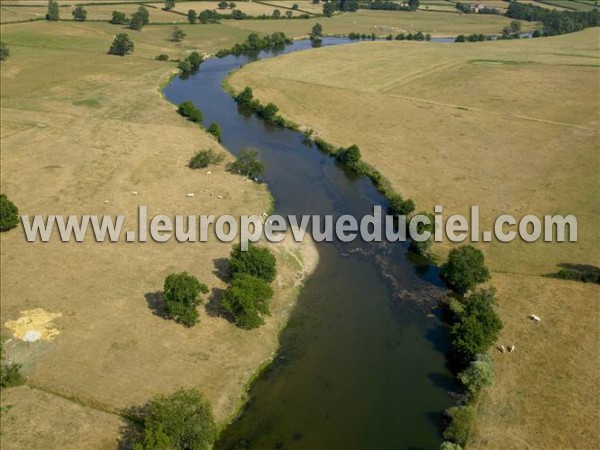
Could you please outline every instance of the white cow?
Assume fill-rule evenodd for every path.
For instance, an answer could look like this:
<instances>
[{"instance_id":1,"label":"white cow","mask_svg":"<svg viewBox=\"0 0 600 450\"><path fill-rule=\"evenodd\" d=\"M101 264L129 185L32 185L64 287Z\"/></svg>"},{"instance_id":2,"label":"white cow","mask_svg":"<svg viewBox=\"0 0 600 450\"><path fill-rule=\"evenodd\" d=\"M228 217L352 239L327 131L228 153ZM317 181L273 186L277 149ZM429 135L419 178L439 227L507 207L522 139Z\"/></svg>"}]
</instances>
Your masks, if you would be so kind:
<instances>
[{"instance_id":1,"label":"white cow","mask_svg":"<svg viewBox=\"0 0 600 450\"><path fill-rule=\"evenodd\" d=\"M512 353L515 349L515 345L512 345L508 347L508 353Z\"/></svg>"},{"instance_id":2,"label":"white cow","mask_svg":"<svg viewBox=\"0 0 600 450\"><path fill-rule=\"evenodd\" d=\"M193 193L188 193L187 192L186 197L193 197L196 195Z\"/></svg>"},{"instance_id":3,"label":"white cow","mask_svg":"<svg viewBox=\"0 0 600 450\"><path fill-rule=\"evenodd\" d=\"M212 175L212 171L207 171L206 174L207 176L211 176Z\"/></svg>"},{"instance_id":4,"label":"white cow","mask_svg":"<svg viewBox=\"0 0 600 450\"><path fill-rule=\"evenodd\" d=\"M504 345L500 345L498 348L500 352L501 351L503 353L505 353L505 349Z\"/></svg>"},{"instance_id":5,"label":"white cow","mask_svg":"<svg viewBox=\"0 0 600 450\"><path fill-rule=\"evenodd\" d=\"M529 317L531 319L536 322L540 322L541 320L542 319L538 316L534 314L530 314Z\"/></svg>"}]
</instances>

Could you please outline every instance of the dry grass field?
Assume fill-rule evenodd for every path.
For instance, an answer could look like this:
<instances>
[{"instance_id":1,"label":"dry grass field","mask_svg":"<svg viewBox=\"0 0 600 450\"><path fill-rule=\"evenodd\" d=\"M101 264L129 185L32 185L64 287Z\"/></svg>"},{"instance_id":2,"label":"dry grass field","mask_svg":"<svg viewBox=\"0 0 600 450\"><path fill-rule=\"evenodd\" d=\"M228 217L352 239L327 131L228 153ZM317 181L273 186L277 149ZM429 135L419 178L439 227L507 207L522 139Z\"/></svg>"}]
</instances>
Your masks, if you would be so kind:
<instances>
[{"instance_id":1,"label":"dry grass field","mask_svg":"<svg viewBox=\"0 0 600 450\"><path fill-rule=\"evenodd\" d=\"M518 350L509 358L499 353L493 355L499 370L497 384L486 393L473 440L474 448L599 448L598 411L600 361L598 328L600 287L542 278L563 263L600 266L599 134L599 31L593 28L583 32L553 38L458 45L399 42L362 43L349 47L300 52L246 66L229 79L236 90L249 84L262 102L273 101L289 119L312 129L327 140L339 145L359 144L365 160L380 170L399 192L415 200L419 209L432 210L435 204L443 204L445 217L453 213L467 213L469 205L480 205L483 231L498 214L526 215L573 214L578 218L578 243L479 243L493 272L492 284L499 290L500 312L505 325L501 338L503 344L515 344ZM451 246L437 243L434 250L442 259ZM543 318L536 329L526 316L533 313Z\"/></svg>"},{"instance_id":2,"label":"dry grass field","mask_svg":"<svg viewBox=\"0 0 600 450\"><path fill-rule=\"evenodd\" d=\"M59 332L54 338L30 344L14 339L6 344L11 358L22 363L29 387L5 390L1 405L13 405L8 413L2 413L2 449L69 448L114 448L121 418L111 413L182 386L197 386L211 402L217 419L222 423L239 407L248 380L261 364L270 358L276 346L278 332L293 305L299 281L316 266L316 254L312 245L276 247L281 272L275 283L273 314L264 327L250 333L239 329L224 319L202 311L200 325L190 329L161 317L157 301L166 274L185 270L207 283L216 299L225 285L218 275L232 245L212 241L200 244L153 243L27 243L20 228L1 234L1 262L2 336L12 337L5 323L20 318L23 312L40 308L56 316L49 325ZM2 37L12 51L9 60L1 66L2 97L1 110L1 188L19 207L22 214L126 214L126 227L133 227L139 204L147 205L151 214L226 214L261 213L272 203L266 187L227 173L222 165L211 169L212 177L185 166L196 150L208 147L225 152L216 142L196 126L182 119L159 94L159 84L167 80L175 65L154 61L153 56L166 52L177 58L184 49L167 42L168 27L147 27L140 33L131 33L136 46L136 54L123 58L105 54L118 27L100 23L37 22L2 26ZM216 26L194 27L188 44L208 53L242 40L237 29L228 34L215 33ZM186 198L187 192L196 192L195 198Z\"/></svg>"},{"instance_id":3,"label":"dry grass field","mask_svg":"<svg viewBox=\"0 0 600 450\"><path fill-rule=\"evenodd\" d=\"M322 17L303 20L279 21L274 25L271 21L257 20L228 21L227 25L257 32L270 32L275 28L292 36L306 36L310 31L313 25L318 22L323 26L323 31L325 35L347 34L354 32L369 34L373 32L379 36L383 36L405 32L421 31L437 37L454 36L461 34L481 33L488 34L500 34L503 27L510 23L510 19L498 15L460 14L435 11L420 11L412 12L359 10L358 12L339 14L329 18ZM523 21L523 30L527 31L536 28L531 24Z\"/></svg>"}]
</instances>

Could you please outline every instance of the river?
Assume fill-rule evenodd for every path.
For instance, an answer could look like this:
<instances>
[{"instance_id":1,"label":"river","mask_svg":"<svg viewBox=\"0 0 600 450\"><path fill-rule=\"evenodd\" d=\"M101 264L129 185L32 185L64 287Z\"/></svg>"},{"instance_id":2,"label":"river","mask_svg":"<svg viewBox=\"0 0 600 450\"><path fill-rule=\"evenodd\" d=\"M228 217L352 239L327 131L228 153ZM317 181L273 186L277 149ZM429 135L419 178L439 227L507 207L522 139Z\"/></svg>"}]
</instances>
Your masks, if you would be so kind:
<instances>
[{"instance_id":1,"label":"river","mask_svg":"<svg viewBox=\"0 0 600 450\"><path fill-rule=\"evenodd\" d=\"M442 292L435 268L410 261L403 244L319 243L320 264L303 288L289 322L280 337L280 348L273 364L252 384L249 401L239 418L224 430L215 448L289 449L334 450L437 449L441 442L443 411L453 403L450 393L455 387L452 375L446 367L445 353L448 345L447 329L433 308ZM368 178L348 173L307 141L302 133L273 126L255 117L241 112L236 104L222 88L222 83L230 71L257 58L231 56L206 60L197 72L186 79L176 78L164 91L167 99L176 104L189 99L203 111L205 124L216 122L221 126L223 145L235 154L245 147L257 148L266 167L262 180L267 183L275 201L275 212L279 214L352 214L358 217L371 213L375 204L385 206L385 200ZM279 54L310 48L310 41L296 41ZM323 46L349 44L347 39L324 38ZM272 57L272 53L260 53L260 59Z\"/></svg>"}]
</instances>

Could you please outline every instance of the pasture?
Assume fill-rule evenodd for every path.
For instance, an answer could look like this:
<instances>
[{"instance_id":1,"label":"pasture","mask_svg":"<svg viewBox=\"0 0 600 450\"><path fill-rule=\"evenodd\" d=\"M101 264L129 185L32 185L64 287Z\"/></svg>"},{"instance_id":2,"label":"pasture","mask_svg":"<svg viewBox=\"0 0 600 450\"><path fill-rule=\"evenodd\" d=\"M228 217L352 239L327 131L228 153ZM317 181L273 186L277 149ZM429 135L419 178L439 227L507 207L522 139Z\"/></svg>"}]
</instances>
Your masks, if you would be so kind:
<instances>
[{"instance_id":1,"label":"pasture","mask_svg":"<svg viewBox=\"0 0 600 450\"><path fill-rule=\"evenodd\" d=\"M208 398L220 423L225 421L240 407L248 380L277 347L277 335L293 305L299 283L316 266L316 253L310 244L298 247L288 244L274 247L281 269L274 286L273 315L262 328L248 333L202 307L200 324L190 329L160 316L160 293L166 274L185 270L210 286L212 306L225 286L220 274L232 246L213 239L206 243L101 243L64 244L55 240L46 244L26 242L20 228L0 235L2 250L2 337L12 337L4 323L20 318L23 311L40 308L55 316L50 327L59 331L53 339L28 344L14 339L5 346L14 360L22 363L29 387L3 391L2 406L13 405L9 412L2 414L1 446L6 449L65 448L114 448L122 420L113 413L144 402L154 394L169 392L178 387L198 387ZM262 213L272 205L267 188L226 172L223 164L212 168L210 177L186 167L193 153L205 147L225 152L213 138L175 113L175 108L161 97L159 89L175 69L174 64L153 60L161 52L177 57L186 49L166 40L170 27L148 27L133 36L136 52L124 58L105 54L118 27L106 23L42 22L2 25L2 36L12 52L8 61L1 66L2 95L1 122L2 135L1 188L19 207L22 214L126 214L126 227L134 227L138 204L147 205L151 214L227 214ZM235 29L227 36L215 32L218 26L195 26L192 39L198 50L209 53L243 39ZM195 191L194 199L185 195Z\"/></svg>"},{"instance_id":2,"label":"pasture","mask_svg":"<svg viewBox=\"0 0 600 450\"><path fill-rule=\"evenodd\" d=\"M498 289L501 316L505 323L500 343L515 344L518 350L509 361L500 353L492 355L499 368L497 383L484 396L473 442L479 448L513 448L525 445L534 448L590 448L598 445L597 419L598 377L600 365L597 349L599 335L597 325L599 287L542 278L566 263L599 267L600 187L598 176L600 119L598 110L600 57L598 29L550 38L454 45L401 42L362 43L347 47L301 52L249 65L232 75L230 82L236 90L251 85L258 100L276 103L286 117L313 130L326 140L340 146L360 145L364 160L375 166L400 193L415 200L418 210L432 210L435 204L444 205L444 215L467 214L469 205L481 205L482 229L489 229L494 218L504 213L520 217L526 214L574 214L578 220L578 243L479 243L493 273L491 284ZM443 260L451 245L434 244L434 252ZM545 317L538 328L533 328L527 316L532 313ZM578 357L570 350L576 345Z\"/></svg>"}]
</instances>

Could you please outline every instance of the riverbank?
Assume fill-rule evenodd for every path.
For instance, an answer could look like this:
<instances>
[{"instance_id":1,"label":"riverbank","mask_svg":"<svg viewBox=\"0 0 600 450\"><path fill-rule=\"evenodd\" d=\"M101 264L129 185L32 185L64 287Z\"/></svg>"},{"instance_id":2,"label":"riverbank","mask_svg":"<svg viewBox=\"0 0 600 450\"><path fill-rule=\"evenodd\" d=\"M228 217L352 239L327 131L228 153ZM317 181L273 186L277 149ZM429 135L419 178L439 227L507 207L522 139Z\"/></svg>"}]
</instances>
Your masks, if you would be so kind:
<instances>
[{"instance_id":1,"label":"riverbank","mask_svg":"<svg viewBox=\"0 0 600 450\"><path fill-rule=\"evenodd\" d=\"M219 277L232 245L215 242L188 244L129 243L99 244L26 243L18 228L0 236L2 247L2 336L11 337L4 323L21 317L21 312L41 308L54 318L51 327L59 332L51 339L28 344L14 339L5 346L14 360L23 364L23 372L29 383L41 389L33 392L23 387L4 391L2 405L12 407L2 414L2 448L72 448L82 445L74 429L83 430L96 420L97 440L88 435L85 447L104 448L118 437L120 418L112 413L146 402L153 395L170 392L177 387L198 387L212 404L218 421L225 424L241 406L246 386L258 368L272 357L277 348L278 335L294 305L300 285L317 265L317 251L309 244L297 247L286 244L276 249L280 271L271 316L263 328L250 332L239 329L222 317L212 316L210 307L226 285ZM126 214L125 228L133 228L138 205L145 204L151 214L259 214L270 209L273 201L265 185L253 183L225 171L224 165L211 167L212 177L186 167L189 160L201 147L226 152L213 138L175 113L175 107L157 95L157 86L171 75L174 65L153 60L157 53L178 55L182 49L165 40L154 39L154 29L131 35L136 45L134 55L123 58L106 55L116 27L105 24L39 22L2 26L2 36L11 49L9 60L2 63L2 189L19 207L21 214ZM201 310L199 325L189 329L160 317L160 292L166 274L186 270L213 289ZM236 35L209 37L214 27L199 27L198 35L207 37L199 51L210 53L236 41ZM195 191L194 199L185 195Z\"/></svg>"}]
</instances>

